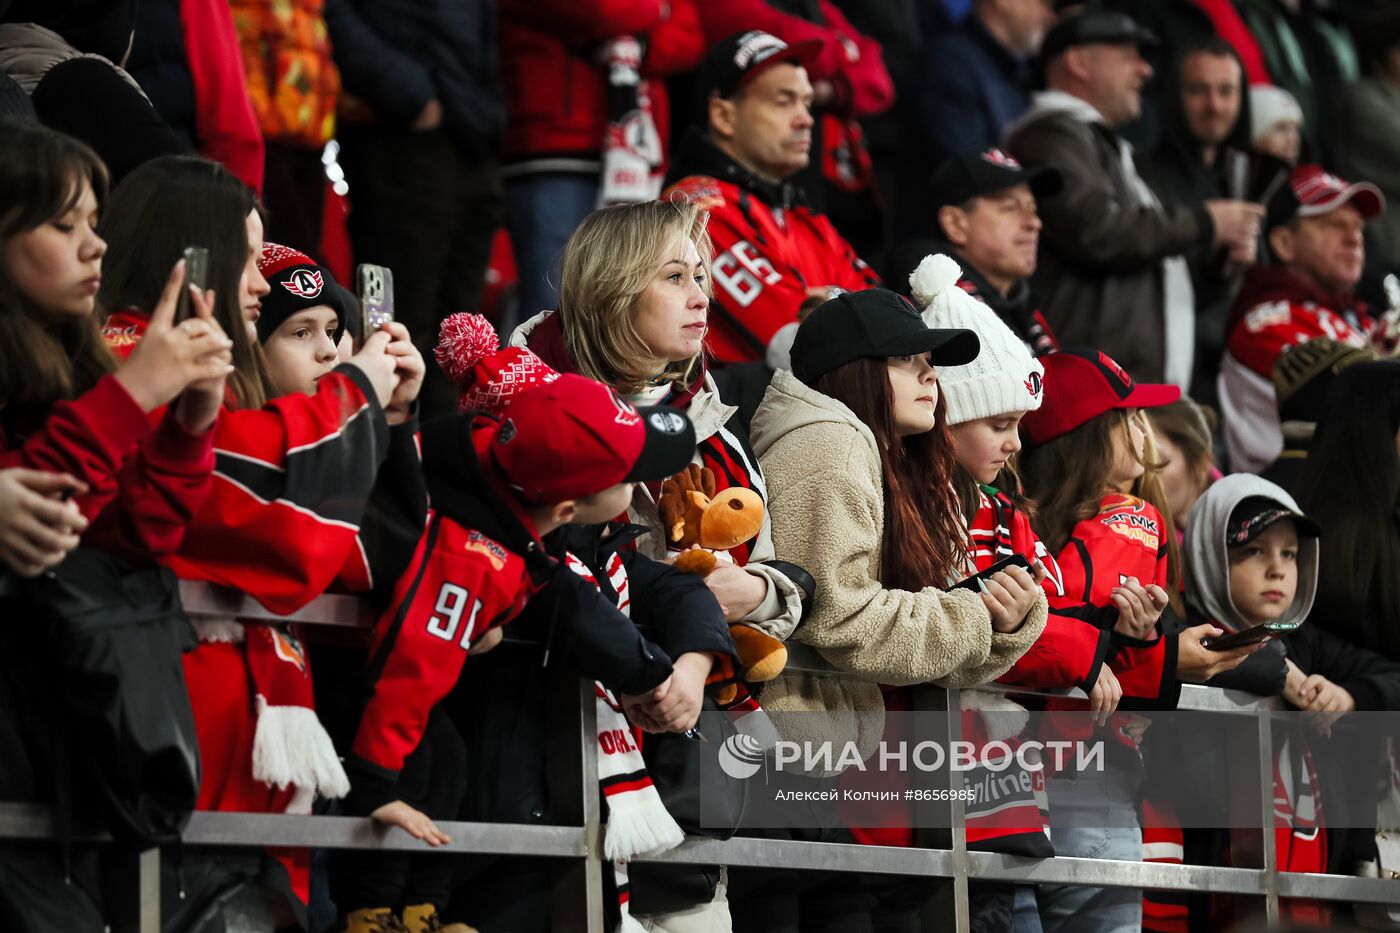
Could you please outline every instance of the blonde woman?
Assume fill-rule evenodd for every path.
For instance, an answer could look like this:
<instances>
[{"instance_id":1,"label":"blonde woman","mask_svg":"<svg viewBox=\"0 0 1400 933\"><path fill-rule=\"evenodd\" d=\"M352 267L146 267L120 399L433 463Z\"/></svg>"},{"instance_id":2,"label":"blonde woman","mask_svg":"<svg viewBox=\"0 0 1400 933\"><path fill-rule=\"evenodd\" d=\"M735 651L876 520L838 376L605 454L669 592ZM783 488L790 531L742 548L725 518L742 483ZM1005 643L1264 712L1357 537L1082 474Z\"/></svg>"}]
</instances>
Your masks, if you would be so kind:
<instances>
[{"instance_id":1,"label":"blonde woman","mask_svg":"<svg viewBox=\"0 0 1400 933\"><path fill-rule=\"evenodd\" d=\"M690 204L656 201L599 210L585 219L567 243L561 259L559 311L541 313L517 329L511 343L530 348L558 370L578 372L611 385L630 402L640 405L666 404L686 411L696 427L698 446L695 462L714 471L718 488L742 485L767 498L763 477L743 431L734 420L735 408L722 403L712 377L704 370L703 347L710 315L709 240L705 233L705 215ZM732 552L736 565L719 567L707 579L731 621L743 621L784 640L799 622L805 592L792 578L806 578L796 567L775 565L769 524L766 520L757 538ZM638 543L647 556L665 557L666 542L652 489L638 486L629 514L630 519L653 530Z\"/></svg>"},{"instance_id":2,"label":"blonde woman","mask_svg":"<svg viewBox=\"0 0 1400 933\"><path fill-rule=\"evenodd\" d=\"M688 202L655 201L603 209L587 216L566 244L561 259L558 311L544 311L517 329L511 343L528 347L550 365L563 372L577 372L609 384L636 405L669 405L688 413L698 435L695 462L713 471L718 489L744 485L768 499L762 474L732 407L723 403L704 365L703 348L711 314L710 245L705 229L706 215ZM781 640L795 629L810 591L810 578L797 566L776 562L768 520L751 542L730 551L734 564L721 563L706 579L730 622L742 622ZM723 876L713 878L714 899L691 910L649 917L653 930L730 930ZM641 552L657 559L666 556L666 537L656 505L657 488L638 485L627 518L651 531L637 541ZM678 659L670 691L684 690L685 702L700 707L711 656L693 653ZM648 886L632 879L632 913L647 914ZM630 714L646 699L622 698Z\"/></svg>"}]
</instances>

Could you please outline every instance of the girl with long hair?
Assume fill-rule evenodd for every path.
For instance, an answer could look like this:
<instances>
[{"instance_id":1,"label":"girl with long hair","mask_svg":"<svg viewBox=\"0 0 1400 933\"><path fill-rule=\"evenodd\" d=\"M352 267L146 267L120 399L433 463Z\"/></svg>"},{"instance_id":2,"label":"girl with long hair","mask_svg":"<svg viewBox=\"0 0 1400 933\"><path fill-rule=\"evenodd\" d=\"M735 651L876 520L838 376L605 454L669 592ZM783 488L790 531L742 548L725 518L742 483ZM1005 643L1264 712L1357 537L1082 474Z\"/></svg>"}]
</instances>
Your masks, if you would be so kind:
<instances>
[{"instance_id":1,"label":"girl with long hair","mask_svg":"<svg viewBox=\"0 0 1400 933\"><path fill-rule=\"evenodd\" d=\"M1121 491L1140 479L1147 468L1146 429L1139 410L1176 401L1181 391L1172 385L1138 385L1112 358L1096 350L1067 349L1044 358L1044 404L1021 419L1022 432L1029 442L1021 460L1027 495L1036 503L1035 527L1063 572L1064 596L1051 599L1052 607L1074 602L1118 609L1109 662L1126 698L1138 708L1175 709L1181 679L1199 683L1242 662L1252 649L1212 652L1201 646L1201 639L1221 631L1206 623L1177 633L1160 621L1169 601L1168 538L1172 533L1156 506ZM1104 734L1108 750L1106 768L1067 777L1047 775L1052 841L1057 855L1136 860L1142 858L1142 832L1138 821L1136 788L1141 765L1142 722L1119 712ZM1041 887L1037 894L1046 933L1068 929L1133 930L1142 924L1142 894L1138 891L1059 885ZM1056 719L1067 727L1076 725L1071 719Z\"/></svg>"},{"instance_id":2,"label":"girl with long hair","mask_svg":"<svg viewBox=\"0 0 1400 933\"><path fill-rule=\"evenodd\" d=\"M0 130L0 366L0 464L69 474L70 480L52 494L71 494L75 508L52 511L54 521L72 531L93 520L85 541L142 563L176 549L188 520L208 491L213 426L230 364L229 342L199 295L192 298L199 313L176 327L172 320L182 269L173 267L178 255L156 273L151 307L159 312L151 346L119 366L100 338L94 297L102 278L107 245L96 229L107 194L107 171L89 147L60 133L34 124L4 121ZM58 555L35 553L23 571L35 572ZM153 424L150 415L168 405L165 415Z\"/></svg>"},{"instance_id":3,"label":"girl with long hair","mask_svg":"<svg viewBox=\"0 0 1400 933\"><path fill-rule=\"evenodd\" d=\"M423 361L398 323L367 337L354 357L289 394L280 394L263 358L256 326L270 288L258 265L263 256L261 214L255 195L221 166L198 157L176 156L153 160L132 171L114 191L103 232L109 237L112 274L99 294L110 314L104 333L115 352L139 352L146 346L154 269L190 245L206 247L214 313L234 339L235 366L214 442L216 463L211 495L168 564L179 577L238 589L274 612L291 613L331 587L358 592L394 578L371 567L365 516L378 473L396 443L410 443L416 427L411 408L423 375ZM315 715L310 666L295 628L206 617L195 623L201 644L183 657L203 765L198 808L247 812L308 812L315 796L341 797L349 786L331 741ZM287 872L277 883L293 913L302 914L307 899L309 852L281 849L272 854ZM422 519L403 543L410 553Z\"/></svg>"},{"instance_id":4,"label":"girl with long hair","mask_svg":"<svg viewBox=\"0 0 1400 933\"><path fill-rule=\"evenodd\" d=\"M851 740L868 757L884 733L884 711L911 708L906 686L930 682L962 687L985 683L1005 673L1034 642L1045 625L1046 604L1037 576L1017 567L991 576L983 591L945 589L968 574L969 541L952 484L956 463L937 366L965 364L978 355L978 337L968 330L930 330L908 300L880 288L839 296L816 309L799 327L791 352L792 371L779 370L753 419L754 443L768 478L778 555L807 568L816 580L817 595L809 617L793 637L815 647L832 665L857 677L782 676L766 687L762 700L774 714L801 713L778 723L808 721L821 712L837 748ZM865 888L883 928L908 924L917 914L920 885L871 883ZM911 845L911 830L856 828L850 834L866 844ZM813 920L808 893L796 898L807 929ZM850 839L844 829L832 828L816 839ZM914 825L889 814L887 824ZM842 819L860 825L860 817L848 812Z\"/></svg>"},{"instance_id":5,"label":"girl with long hair","mask_svg":"<svg viewBox=\"0 0 1400 933\"><path fill-rule=\"evenodd\" d=\"M71 809L70 796L101 798L92 757L82 753L70 699L100 679L103 697L118 705L111 678L143 682L154 697L177 701L178 646L173 637L164 656L154 649L138 658L100 651L49 613L43 593L80 585L85 599L134 611L131 606L163 597L179 605L166 577L150 564L178 547L187 523L209 493L214 421L230 364L229 342L211 318L201 295L191 295L196 315L176 327L173 320L182 269L169 263L159 273L150 346L121 365L107 352L97 329L95 299L107 246L95 230L107 198L107 170L88 146L39 124L0 121L0 466L5 480L22 482L24 497L6 502L3 524L29 518L8 547L14 551L16 573L30 577L47 570L59 581L32 589L5 578L6 625L0 633L0 732L7 754L0 776L0 800L54 802L60 819ZM28 899L47 900L63 928L101 929L103 864L90 861L73 873L55 850L52 860L37 853L2 869L23 874ZM185 790L192 792L193 770L168 769L155 783L172 812L188 805ZM178 723L189 714L171 703L168 720ZM13 899L0 895L7 916L15 913ZM68 756L85 767L69 769L59 764ZM86 553L68 556L81 543Z\"/></svg>"}]
</instances>

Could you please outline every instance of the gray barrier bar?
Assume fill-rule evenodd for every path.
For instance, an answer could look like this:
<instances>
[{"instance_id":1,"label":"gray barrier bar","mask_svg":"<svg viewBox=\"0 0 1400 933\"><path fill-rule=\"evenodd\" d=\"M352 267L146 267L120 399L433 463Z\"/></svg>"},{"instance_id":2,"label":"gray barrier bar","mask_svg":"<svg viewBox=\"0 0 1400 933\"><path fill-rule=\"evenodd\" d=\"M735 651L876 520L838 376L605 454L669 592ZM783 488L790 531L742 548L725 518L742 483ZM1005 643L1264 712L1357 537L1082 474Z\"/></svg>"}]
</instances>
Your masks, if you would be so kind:
<instances>
[{"instance_id":1,"label":"gray barrier bar","mask_svg":"<svg viewBox=\"0 0 1400 933\"><path fill-rule=\"evenodd\" d=\"M1384 879L1278 872L1272 827L1272 736L1266 712L1282 708L1279 700L1186 684L1177 709L1258 717L1258 757L1264 813L1261 868L1229 868L1060 857L1038 860L997 853L968 852L964 827L955 820L949 849L902 848L741 838L722 840L689 838L674 850L642 861L918 875L951 879L957 932L966 931L968 879L1202 891L1264 898L1269 921L1277 921L1280 897L1383 903L1400 900L1400 882ZM587 933L603 933L601 805L596 792L596 711L590 682L580 688L579 777L583 787L580 825L549 827L503 824L439 822L453 842L432 851L579 858L584 912L577 927ZM281 846L430 851L400 829L379 827L364 818L270 814L196 812L181 837L185 845L243 847ZM357 628L371 627L374 617L357 598L323 595L289 618L270 613L245 595L198 583L181 582L181 594L188 614ZM0 802L0 839L46 840L55 837L52 821L46 807ZM159 931L159 851L152 849L137 854L141 933ZM788 669L843 677L808 646L790 642ZM945 693L951 736L960 728L958 691ZM1079 695L1079 690L1053 694L1030 690L982 687L1020 695ZM961 801L953 801L955 814L961 815Z\"/></svg>"}]
</instances>

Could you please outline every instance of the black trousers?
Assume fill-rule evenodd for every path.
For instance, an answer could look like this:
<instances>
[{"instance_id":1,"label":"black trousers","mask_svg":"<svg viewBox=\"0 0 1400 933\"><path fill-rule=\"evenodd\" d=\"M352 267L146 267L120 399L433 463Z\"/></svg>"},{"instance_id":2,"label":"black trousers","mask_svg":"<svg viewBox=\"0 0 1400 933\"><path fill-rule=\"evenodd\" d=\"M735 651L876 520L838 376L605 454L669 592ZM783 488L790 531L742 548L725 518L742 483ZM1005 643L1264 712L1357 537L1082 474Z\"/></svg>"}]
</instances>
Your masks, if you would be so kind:
<instances>
[{"instance_id":1,"label":"black trousers","mask_svg":"<svg viewBox=\"0 0 1400 933\"><path fill-rule=\"evenodd\" d=\"M451 313L477 310L482 297L493 238L504 219L503 193L496 161L469 159L441 130L422 133L376 127L346 127L339 136L341 162L349 188L350 213L348 224L356 261L390 266L394 276L396 318L407 325L417 348L428 358L437 341L439 321ZM426 416L454 411L457 392L436 366L430 365L420 401Z\"/></svg>"},{"instance_id":2,"label":"black trousers","mask_svg":"<svg viewBox=\"0 0 1400 933\"><path fill-rule=\"evenodd\" d=\"M458 857L436 853L383 852L342 850L333 852L330 861L330 891L341 915L365 908L386 907L397 909L429 902L443 909L450 899L459 861ZM463 742L450 718L438 706L431 711L421 743L404 762L399 784L402 800L436 820L456 820L460 812L466 789L466 757ZM350 815L367 816L370 804L357 800L353 786L344 806Z\"/></svg>"}]
</instances>

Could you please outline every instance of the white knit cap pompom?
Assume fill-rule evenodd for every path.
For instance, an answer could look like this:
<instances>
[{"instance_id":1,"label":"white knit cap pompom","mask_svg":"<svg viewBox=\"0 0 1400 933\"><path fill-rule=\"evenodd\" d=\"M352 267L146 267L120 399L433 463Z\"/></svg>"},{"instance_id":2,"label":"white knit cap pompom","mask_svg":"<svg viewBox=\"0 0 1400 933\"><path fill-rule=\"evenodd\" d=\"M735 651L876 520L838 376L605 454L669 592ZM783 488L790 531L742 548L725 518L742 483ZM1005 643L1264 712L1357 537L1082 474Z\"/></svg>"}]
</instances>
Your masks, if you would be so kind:
<instances>
[{"instance_id":1,"label":"white knit cap pompom","mask_svg":"<svg viewBox=\"0 0 1400 933\"><path fill-rule=\"evenodd\" d=\"M981 349L976 358L967 365L939 367L939 385L947 406L948 423L954 425L983 418L1038 409L1042 402L1044 368L1026 345L988 305L955 285L939 292L927 301L921 300L923 321L932 329L962 328L972 330L978 337ZM942 255L925 258L916 274L917 278L933 260L942 259L956 271L956 264Z\"/></svg>"},{"instance_id":2,"label":"white knit cap pompom","mask_svg":"<svg viewBox=\"0 0 1400 933\"><path fill-rule=\"evenodd\" d=\"M956 284L961 276L961 269L953 259L943 254L931 254L924 258L909 278L912 296L920 308L925 307L935 298L950 288L956 288Z\"/></svg>"}]
</instances>

